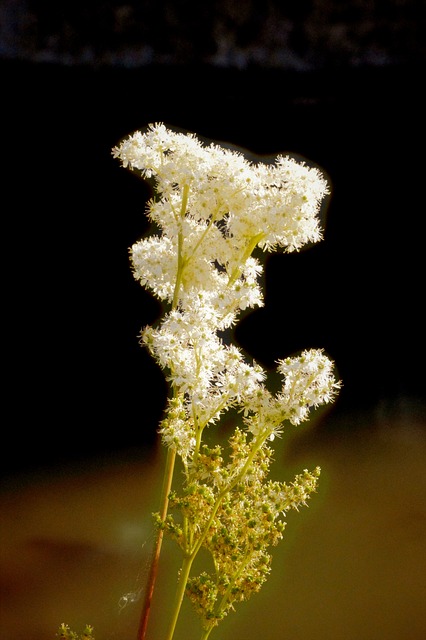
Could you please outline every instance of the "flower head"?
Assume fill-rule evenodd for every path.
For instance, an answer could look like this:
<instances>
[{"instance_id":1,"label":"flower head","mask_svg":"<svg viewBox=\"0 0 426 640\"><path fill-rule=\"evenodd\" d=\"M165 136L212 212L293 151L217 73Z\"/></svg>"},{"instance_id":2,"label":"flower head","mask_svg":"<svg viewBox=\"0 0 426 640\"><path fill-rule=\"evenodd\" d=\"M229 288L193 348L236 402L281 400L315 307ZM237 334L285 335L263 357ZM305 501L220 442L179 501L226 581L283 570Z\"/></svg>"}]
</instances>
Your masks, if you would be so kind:
<instances>
[{"instance_id":1,"label":"flower head","mask_svg":"<svg viewBox=\"0 0 426 640\"><path fill-rule=\"evenodd\" d=\"M327 182L319 171L289 157L278 156L273 164L249 162L242 153L214 144L204 144L193 134L185 134L169 130L161 123L148 125L147 131L134 133L113 149L113 155L121 160L123 166L140 170L143 176L154 180L157 197L148 203L147 213L161 231L161 237L138 242L131 250L135 277L166 301L183 304L185 296L204 290L216 295L217 302L227 288L240 281L234 295L244 300L240 304L228 302L234 310L260 304L261 300L257 280L260 268L250 257L256 246L268 252L280 247L286 251L298 250L307 243L320 241L322 237L318 216L321 203L328 191ZM245 289L240 296L241 286Z\"/></svg>"}]
</instances>

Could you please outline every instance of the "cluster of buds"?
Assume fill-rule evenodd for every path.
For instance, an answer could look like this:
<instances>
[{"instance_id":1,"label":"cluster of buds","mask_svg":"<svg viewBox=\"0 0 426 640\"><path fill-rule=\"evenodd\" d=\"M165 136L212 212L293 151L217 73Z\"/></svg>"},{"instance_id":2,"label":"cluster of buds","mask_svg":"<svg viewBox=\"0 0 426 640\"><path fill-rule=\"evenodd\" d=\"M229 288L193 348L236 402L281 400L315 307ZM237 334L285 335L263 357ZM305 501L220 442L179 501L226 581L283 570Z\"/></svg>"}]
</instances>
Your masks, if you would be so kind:
<instances>
[{"instance_id":1,"label":"cluster of buds","mask_svg":"<svg viewBox=\"0 0 426 640\"><path fill-rule=\"evenodd\" d=\"M223 337L243 310L264 305L261 286L262 264L253 252L295 251L322 238L318 214L329 187L319 170L289 157L278 156L273 164L251 162L241 152L213 143L203 143L194 135L174 131L159 123L128 137L112 150L114 157L152 183L154 195L146 207L154 231L131 247L131 260L134 277L167 305L165 314L156 326L144 327L140 338L164 371L172 389L160 431L164 444L180 456L183 466L183 486L170 494L170 511L166 517L157 517L159 526L178 542L184 555L183 587L203 620L204 638L233 605L259 589L271 568L268 548L282 538L285 511L303 505L316 487L320 469L305 471L289 485L267 480L271 455L270 442L281 433L286 423L296 425L308 419L311 409L333 400L341 384L333 377L333 362L318 348L277 362L283 381L281 390L273 395L266 386L266 372L256 362L248 362L242 351ZM219 422L224 412L232 408L241 414L241 425L230 438L228 451L206 445L202 438L206 426ZM201 547L210 551L214 572L190 577L191 564Z\"/></svg>"},{"instance_id":2,"label":"cluster of buds","mask_svg":"<svg viewBox=\"0 0 426 640\"><path fill-rule=\"evenodd\" d=\"M213 571L189 578L185 591L202 619L206 635L234 607L235 603L248 599L251 594L257 592L268 577L271 563L271 556L268 550L281 540L286 524L284 518L287 511L305 504L311 493L315 491L320 473L319 466L311 472L305 470L290 484L267 479L271 459L273 452L269 445L248 439L248 433L237 428L230 439L230 453L228 462L224 460L221 447L217 446L211 449L204 445L191 474L191 481L187 483L181 496L172 494L170 506L183 516L184 527L177 525L171 513L163 525L181 547L184 555L191 556L197 548L207 549L213 561Z\"/></svg>"},{"instance_id":3,"label":"cluster of buds","mask_svg":"<svg viewBox=\"0 0 426 640\"><path fill-rule=\"evenodd\" d=\"M82 633L78 634L69 628L68 624L62 623L59 628L57 636L60 640L95 640L93 633L94 631L92 625L86 625Z\"/></svg>"}]
</instances>

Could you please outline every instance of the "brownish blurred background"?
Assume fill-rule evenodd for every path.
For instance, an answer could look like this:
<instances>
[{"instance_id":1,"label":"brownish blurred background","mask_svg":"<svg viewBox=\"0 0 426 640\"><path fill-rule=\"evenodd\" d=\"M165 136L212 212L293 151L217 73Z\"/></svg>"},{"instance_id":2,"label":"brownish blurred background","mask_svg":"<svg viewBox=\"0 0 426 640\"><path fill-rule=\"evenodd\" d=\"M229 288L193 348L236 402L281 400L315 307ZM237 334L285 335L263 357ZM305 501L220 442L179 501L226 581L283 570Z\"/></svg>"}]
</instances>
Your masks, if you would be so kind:
<instances>
[{"instance_id":1,"label":"brownish blurred background","mask_svg":"<svg viewBox=\"0 0 426 640\"><path fill-rule=\"evenodd\" d=\"M289 514L285 537L273 553L272 573L260 592L229 615L212 635L223 640L329 639L362 640L419 640L425 636L426 557L425 548L426 525L425 424L408 417L403 421L389 420L374 424L368 414L356 424L339 424L330 417L326 436L319 424L304 434L293 434L277 457L272 473L287 481L304 468L323 467L319 490L302 512ZM0 496L1 520L1 636L3 640L53 640L60 622L66 622L78 632L88 623L94 625L97 640L135 640L153 538L150 513L158 508L162 459L159 453L147 456L129 456L63 468L61 472L19 476L4 486ZM178 567L175 544L165 540L148 638L160 640L165 636L175 588ZM176 635L180 639L201 637L198 620L186 601Z\"/></svg>"},{"instance_id":2,"label":"brownish blurred background","mask_svg":"<svg viewBox=\"0 0 426 640\"><path fill-rule=\"evenodd\" d=\"M95 626L97 640L134 640L154 531L150 513L158 507L164 453L155 434L168 392L162 373L138 343L139 328L157 319L162 309L132 278L127 249L147 231L144 208L149 188L111 158L111 148L124 136L154 120L248 149L262 158L289 151L320 166L329 178L332 193L323 213L324 242L297 254L271 256L266 263L266 306L245 317L234 331L234 340L272 373L275 360L307 348L324 348L336 364L344 385L334 406L304 427L288 430L279 444L273 474L288 480L305 467L322 466L320 489L306 510L289 516L285 539L275 551L271 577L259 594L226 619L212 639L421 640L425 635L426 568L425 457L424 220L425 2L410 1L292 2L39 2L6 0L0 3L0 66L2 77L4 341L2 480L0 499L0 640L51 640L63 621L79 632L87 622ZM162 640L178 570L173 545L165 544L149 640ZM187 604L176 640L200 637L198 625Z\"/></svg>"}]
</instances>

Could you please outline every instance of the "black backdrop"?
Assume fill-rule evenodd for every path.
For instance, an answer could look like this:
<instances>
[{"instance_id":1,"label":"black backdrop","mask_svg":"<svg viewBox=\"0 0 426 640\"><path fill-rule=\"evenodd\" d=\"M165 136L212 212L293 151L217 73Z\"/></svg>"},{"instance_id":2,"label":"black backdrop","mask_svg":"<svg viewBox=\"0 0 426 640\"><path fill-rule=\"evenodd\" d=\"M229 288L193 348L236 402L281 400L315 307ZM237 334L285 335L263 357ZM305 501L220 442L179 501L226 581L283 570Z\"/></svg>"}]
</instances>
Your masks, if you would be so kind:
<instances>
[{"instance_id":1,"label":"black backdrop","mask_svg":"<svg viewBox=\"0 0 426 640\"><path fill-rule=\"evenodd\" d=\"M121 138L155 120L248 149L257 154L296 153L319 165L329 176L332 187L323 243L294 255L273 255L266 264L266 307L249 315L237 328L234 336L249 355L271 368L275 359L305 348L323 347L336 362L344 387L323 428L332 428L333 419L359 412L398 411L409 404L420 412L424 396L424 122L423 66L402 66L302 72L254 69L237 70L197 66L152 66L140 69L102 69L8 61L1 63L3 94L3 218L4 298L3 469L7 472L37 467L50 468L71 460L153 446L157 443L156 428L165 402L166 386L161 372L138 344L138 329L157 318L162 308L132 279L127 250L147 229L143 208L149 192L143 182L124 169L111 156L111 149Z\"/></svg>"}]
</instances>

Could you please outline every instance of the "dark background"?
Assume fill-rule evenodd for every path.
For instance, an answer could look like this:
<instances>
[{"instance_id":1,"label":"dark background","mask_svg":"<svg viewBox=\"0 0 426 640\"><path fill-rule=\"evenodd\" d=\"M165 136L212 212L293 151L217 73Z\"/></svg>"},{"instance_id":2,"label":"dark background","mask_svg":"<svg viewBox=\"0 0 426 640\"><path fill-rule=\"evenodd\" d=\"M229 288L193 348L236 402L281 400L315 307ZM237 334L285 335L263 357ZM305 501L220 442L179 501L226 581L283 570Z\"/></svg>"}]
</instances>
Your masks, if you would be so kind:
<instances>
[{"instance_id":1,"label":"dark background","mask_svg":"<svg viewBox=\"0 0 426 640\"><path fill-rule=\"evenodd\" d=\"M345 387L319 430L357 426L400 415L416 421L424 415L424 142L425 2L413 2L325 2L273 2L92 2L1 2L3 206L4 357L2 469L7 473L33 468L54 468L70 461L156 446L156 431L168 391L162 374L137 341L140 328L158 318L162 308L132 279L127 250L147 229L143 208L149 192L145 184L111 158L111 148L132 131L156 121L237 145L261 156L287 152L307 158L325 170L332 186L323 243L294 255L273 255L266 263L266 307L249 315L236 329L235 338L251 357L270 369L276 359L308 347L324 348L336 364Z\"/></svg>"}]
</instances>

